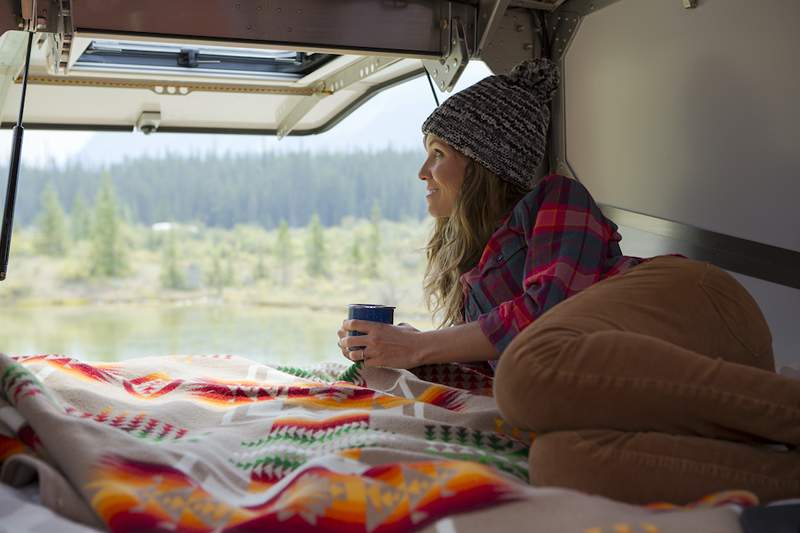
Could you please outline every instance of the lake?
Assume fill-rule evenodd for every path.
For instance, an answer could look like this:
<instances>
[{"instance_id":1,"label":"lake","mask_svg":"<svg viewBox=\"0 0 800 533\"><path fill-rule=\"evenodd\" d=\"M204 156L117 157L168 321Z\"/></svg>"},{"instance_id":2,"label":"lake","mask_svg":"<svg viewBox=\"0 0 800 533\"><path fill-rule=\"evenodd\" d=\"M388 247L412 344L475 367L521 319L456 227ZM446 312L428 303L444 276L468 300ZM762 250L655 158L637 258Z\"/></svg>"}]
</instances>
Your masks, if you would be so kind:
<instances>
[{"instance_id":1,"label":"lake","mask_svg":"<svg viewBox=\"0 0 800 533\"><path fill-rule=\"evenodd\" d=\"M336 333L347 313L346 308L339 313L306 309L289 309L246 306L204 304L179 306L133 305L11 308L0 310L0 351L13 355L49 353L62 354L86 360L116 361L145 356L180 354L229 354L243 356L265 363L303 365L326 361L344 361L336 344ZM431 327L417 319L417 327ZM409 319L399 316L397 322Z\"/></svg>"}]
</instances>

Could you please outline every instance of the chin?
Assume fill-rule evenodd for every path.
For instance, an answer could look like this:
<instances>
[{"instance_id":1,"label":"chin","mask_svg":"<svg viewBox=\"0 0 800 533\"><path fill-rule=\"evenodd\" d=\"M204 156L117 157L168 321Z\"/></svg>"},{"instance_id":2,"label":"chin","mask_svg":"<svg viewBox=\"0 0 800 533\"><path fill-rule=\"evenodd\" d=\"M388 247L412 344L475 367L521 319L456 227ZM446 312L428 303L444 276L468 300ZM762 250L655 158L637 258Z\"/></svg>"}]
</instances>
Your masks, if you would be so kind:
<instances>
[{"instance_id":1,"label":"chin","mask_svg":"<svg viewBox=\"0 0 800 533\"><path fill-rule=\"evenodd\" d=\"M453 214L454 208L450 207L449 209L437 204L429 200L428 207L428 212L432 217L437 218L447 218Z\"/></svg>"},{"instance_id":2,"label":"chin","mask_svg":"<svg viewBox=\"0 0 800 533\"><path fill-rule=\"evenodd\" d=\"M429 215L433 218L449 218L452 214L444 212L443 211L430 208L428 210Z\"/></svg>"},{"instance_id":3,"label":"chin","mask_svg":"<svg viewBox=\"0 0 800 533\"><path fill-rule=\"evenodd\" d=\"M437 209L436 207L429 205L427 210L430 216L434 218L439 218L446 215L442 214L440 209Z\"/></svg>"}]
</instances>

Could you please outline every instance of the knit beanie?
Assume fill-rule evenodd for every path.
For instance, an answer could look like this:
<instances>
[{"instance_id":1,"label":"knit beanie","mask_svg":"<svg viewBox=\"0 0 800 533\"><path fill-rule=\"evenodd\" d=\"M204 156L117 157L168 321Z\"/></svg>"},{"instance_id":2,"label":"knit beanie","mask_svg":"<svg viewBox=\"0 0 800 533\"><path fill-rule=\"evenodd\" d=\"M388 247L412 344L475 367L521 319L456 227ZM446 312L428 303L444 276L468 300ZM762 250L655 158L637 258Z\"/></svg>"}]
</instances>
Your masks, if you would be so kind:
<instances>
[{"instance_id":1,"label":"knit beanie","mask_svg":"<svg viewBox=\"0 0 800 533\"><path fill-rule=\"evenodd\" d=\"M534 174L544 155L550 117L549 104L558 86L560 78L558 69L552 61L542 58L521 62L507 75L495 75L487 77L473 85L453 95L435 109L422 125L423 135L434 134L466 156L478 161L502 179L529 188L534 180Z\"/></svg>"}]
</instances>

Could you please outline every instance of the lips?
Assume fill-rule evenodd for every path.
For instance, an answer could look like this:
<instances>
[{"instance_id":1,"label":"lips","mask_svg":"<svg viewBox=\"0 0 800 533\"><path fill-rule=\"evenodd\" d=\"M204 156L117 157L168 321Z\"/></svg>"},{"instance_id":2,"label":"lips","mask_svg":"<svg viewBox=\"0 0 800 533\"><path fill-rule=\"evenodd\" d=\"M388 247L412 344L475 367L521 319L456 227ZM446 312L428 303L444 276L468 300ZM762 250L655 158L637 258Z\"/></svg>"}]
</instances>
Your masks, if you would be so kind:
<instances>
[{"instance_id":1,"label":"lips","mask_svg":"<svg viewBox=\"0 0 800 533\"><path fill-rule=\"evenodd\" d=\"M428 189L428 193L427 193L426 197L430 197L432 195L436 192L438 192L439 189Z\"/></svg>"}]
</instances>

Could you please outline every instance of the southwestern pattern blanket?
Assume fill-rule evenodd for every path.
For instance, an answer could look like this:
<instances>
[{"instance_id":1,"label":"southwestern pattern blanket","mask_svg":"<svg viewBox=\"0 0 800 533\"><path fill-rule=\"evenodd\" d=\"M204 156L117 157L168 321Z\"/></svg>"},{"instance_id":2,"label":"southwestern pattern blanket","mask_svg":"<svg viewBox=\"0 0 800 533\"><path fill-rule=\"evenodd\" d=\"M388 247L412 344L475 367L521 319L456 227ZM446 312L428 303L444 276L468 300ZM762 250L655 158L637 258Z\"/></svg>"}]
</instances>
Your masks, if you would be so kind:
<instances>
[{"instance_id":1,"label":"southwestern pattern blanket","mask_svg":"<svg viewBox=\"0 0 800 533\"><path fill-rule=\"evenodd\" d=\"M607 521L610 532L622 520L663 531L675 513L630 506L568 491L533 489L527 485L527 454L534 435L511 428L501 419L491 395L491 378L467 366L447 365L416 370L364 369L333 363L307 368L269 366L233 356L176 356L138 359L117 363L89 363L54 355L11 357L0 355L0 481L20 485L38 476L43 503L58 513L97 528L123 532L156 531L406 531L418 529L470 531L485 522L533 531L536 520L551 528L539 504L559 495L583 510L562 517L558 531L601 531ZM698 527L735 525L735 512L711 504L731 502L754 503L748 492L713 497L691 511Z\"/></svg>"}]
</instances>

